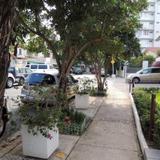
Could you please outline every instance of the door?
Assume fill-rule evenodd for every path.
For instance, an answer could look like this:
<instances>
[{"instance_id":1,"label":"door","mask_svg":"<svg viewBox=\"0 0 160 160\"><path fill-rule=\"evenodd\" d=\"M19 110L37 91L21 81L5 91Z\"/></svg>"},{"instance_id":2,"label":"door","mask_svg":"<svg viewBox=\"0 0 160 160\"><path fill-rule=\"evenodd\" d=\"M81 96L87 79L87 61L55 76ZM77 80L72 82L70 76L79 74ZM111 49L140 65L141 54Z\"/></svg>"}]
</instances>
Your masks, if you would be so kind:
<instances>
[{"instance_id":1,"label":"door","mask_svg":"<svg viewBox=\"0 0 160 160\"><path fill-rule=\"evenodd\" d=\"M152 68L151 73L152 71L152 75L151 78L152 76L152 81L158 83L156 82L160 82L160 68Z\"/></svg>"},{"instance_id":2,"label":"door","mask_svg":"<svg viewBox=\"0 0 160 160\"><path fill-rule=\"evenodd\" d=\"M146 68L148 69L143 69L139 76L140 80L143 82L152 82L151 76L152 72L151 74L151 68Z\"/></svg>"}]
</instances>

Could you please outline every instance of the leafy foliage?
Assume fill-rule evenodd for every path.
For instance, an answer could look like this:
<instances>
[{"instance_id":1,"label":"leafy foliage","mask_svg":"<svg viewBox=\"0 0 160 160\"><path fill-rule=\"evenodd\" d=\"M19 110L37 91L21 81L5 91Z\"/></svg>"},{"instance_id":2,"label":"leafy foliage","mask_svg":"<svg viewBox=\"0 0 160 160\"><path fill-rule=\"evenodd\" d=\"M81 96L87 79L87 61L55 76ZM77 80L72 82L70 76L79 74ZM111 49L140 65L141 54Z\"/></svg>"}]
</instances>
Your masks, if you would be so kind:
<instances>
[{"instance_id":1,"label":"leafy foliage","mask_svg":"<svg viewBox=\"0 0 160 160\"><path fill-rule=\"evenodd\" d=\"M131 67L142 67L142 62L145 60L149 62L149 64L150 66L155 59L153 56L149 55L145 55L143 56L141 55L137 57L131 57L129 61Z\"/></svg>"},{"instance_id":2,"label":"leafy foliage","mask_svg":"<svg viewBox=\"0 0 160 160\"><path fill-rule=\"evenodd\" d=\"M83 113L76 111L75 111L72 109L64 109L63 108L62 113L60 117L60 122L59 120L58 125L60 132L60 133L64 134L81 135L83 132L86 126L86 119L87 119L85 115Z\"/></svg>"},{"instance_id":3,"label":"leafy foliage","mask_svg":"<svg viewBox=\"0 0 160 160\"><path fill-rule=\"evenodd\" d=\"M155 89L155 88L153 89L148 89L150 90L142 89L135 89L133 95L136 106L139 114L143 130L146 137L147 139L149 127L150 115L151 96L151 93L159 93L159 89ZM159 104L157 104L155 118L155 126L154 143L156 146L156 147L160 148L160 134L159 136L160 128L160 108Z\"/></svg>"},{"instance_id":4,"label":"leafy foliage","mask_svg":"<svg viewBox=\"0 0 160 160\"><path fill-rule=\"evenodd\" d=\"M111 54L113 49L124 44L121 43L122 37L120 40L120 33L126 33L131 36L130 32L135 30L135 28L139 27L138 14L141 10L145 8L147 4L146 0L136 1L104 0L99 1L93 0L70 1L66 0L57 1L49 0L39 0L33 3L34 1L30 0L26 2L26 9L23 8L21 11L20 18L22 23L27 30L37 35L45 41L48 47L53 53L59 67L60 73L60 88L66 88L66 77L69 72L72 65L74 63L78 56L82 54L90 46L94 46L100 45L101 48L109 43L107 53ZM57 33L60 36L57 39ZM113 46L113 42L117 43ZM123 41L127 43L126 39ZM111 41L112 44L107 42ZM114 54L118 54L115 51Z\"/></svg>"}]
</instances>

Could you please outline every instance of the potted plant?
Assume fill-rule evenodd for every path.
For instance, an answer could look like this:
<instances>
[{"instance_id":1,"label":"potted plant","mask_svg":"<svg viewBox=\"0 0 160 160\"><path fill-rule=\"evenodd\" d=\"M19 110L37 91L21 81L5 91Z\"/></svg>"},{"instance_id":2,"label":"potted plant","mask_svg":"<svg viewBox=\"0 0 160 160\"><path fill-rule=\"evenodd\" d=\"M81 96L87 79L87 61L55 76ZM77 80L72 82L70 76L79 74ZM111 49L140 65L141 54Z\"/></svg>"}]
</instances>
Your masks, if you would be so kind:
<instances>
[{"instance_id":1,"label":"potted plant","mask_svg":"<svg viewBox=\"0 0 160 160\"><path fill-rule=\"evenodd\" d=\"M84 109L88 107L89 105L89 93L92 87L93 82L91 82L93 81L87 78L82 78L84 79L80 79L79 82L79 90L75 97L75 106L76 108L80 108Z\"/></svg>"},{"instance_id":2,"label":"potted plant","mask_svg":"<svg viewBox=\"0 0 160 160\"><path fill-rule=\"evenodd\" d=\"M22 138L23 153L24 155L34 157L46 159L49 158L52 153L58 148L59 144L59 131L56 125L57 122L61 113L60 109L54 107L47 104L48 103L43 103L39 101L36 101L38 102L32 104L30 103L21 104L20 106L19 113L22 124L21 130ZM48 102L46 101L47 93L45 92L40 92L38 93L42 93L38 96L42 98L43 102ZM47 91L49 95L50 92ZM45 97L42 95L45 94Z\"/></svg>"}]
</instances>

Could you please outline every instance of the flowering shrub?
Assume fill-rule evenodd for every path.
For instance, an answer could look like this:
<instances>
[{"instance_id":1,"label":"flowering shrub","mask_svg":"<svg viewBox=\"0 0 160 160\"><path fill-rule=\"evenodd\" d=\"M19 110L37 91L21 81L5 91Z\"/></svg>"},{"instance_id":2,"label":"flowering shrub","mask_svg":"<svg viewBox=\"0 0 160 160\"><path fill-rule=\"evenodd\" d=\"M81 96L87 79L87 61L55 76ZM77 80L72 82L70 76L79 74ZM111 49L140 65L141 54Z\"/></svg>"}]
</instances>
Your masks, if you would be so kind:
<instances>
[{"instance_id":1,"label":"flowering shrub","mask_svg":"<svg viewBox=\"0 0 160 160\"><path fill-rule=\"evenodd\" d=\"M94 79L90 79L87 77L82 77L84 78L80 78L78 79L79 83L79 87L78 94L89 94L92 89L97 87L97 81Z\"/></svg>"}]
</instances>

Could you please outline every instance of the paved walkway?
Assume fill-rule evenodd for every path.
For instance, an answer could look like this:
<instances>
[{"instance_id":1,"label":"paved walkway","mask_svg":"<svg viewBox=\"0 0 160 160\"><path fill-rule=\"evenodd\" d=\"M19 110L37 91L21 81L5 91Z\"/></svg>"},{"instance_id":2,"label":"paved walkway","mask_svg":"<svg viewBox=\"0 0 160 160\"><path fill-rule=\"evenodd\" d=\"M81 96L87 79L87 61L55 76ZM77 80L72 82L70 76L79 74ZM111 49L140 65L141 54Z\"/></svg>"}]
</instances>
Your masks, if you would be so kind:
<instances>
[{"instance_id":1,"label":"paved walkway","mask_svg":"<svg viewBox=\"0 0 160 160\"><path fill-rule=\"evenodd\" d=\"M116 78L109 81L109 86L108 97L104 101L104 102L100 108L88 130L80 139L66 160L141 160L141 153L139 147L138 141L136 135L136 131L134 123L130 100L128 94L128 85L124 81L124 79Z\"/></svg>"}]
</instances>

